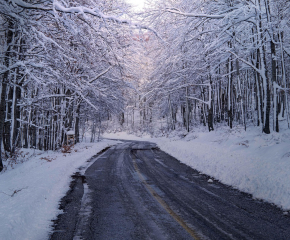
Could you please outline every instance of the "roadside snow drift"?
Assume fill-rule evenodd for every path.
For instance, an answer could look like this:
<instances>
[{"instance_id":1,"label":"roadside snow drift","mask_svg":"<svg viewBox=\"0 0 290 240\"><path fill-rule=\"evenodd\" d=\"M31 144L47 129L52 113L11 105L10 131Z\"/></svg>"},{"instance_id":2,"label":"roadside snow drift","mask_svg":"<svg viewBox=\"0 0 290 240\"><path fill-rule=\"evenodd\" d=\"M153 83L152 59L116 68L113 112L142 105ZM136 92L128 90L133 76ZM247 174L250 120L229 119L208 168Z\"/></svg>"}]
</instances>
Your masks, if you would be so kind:
<instances>
[{"instance_id":1,"label":"roadside snow drift","mask_svg":"<svg viewBox=\"0 0 290 240\"><path fill-rule=\"evenodd\" d=\"M58 208L60 199L65 195L68 190L71 179L70 176L81 166L85 166L89 164L87 160L100 151L108 146L117 143L115 142L106 140L98 143L82 143L78 144L73 148L72 153L65 153L49 151L45 152L30 150L22 153L23 156L32 155L29 160L21 164L17 164L7 171L0 174L0 239L11 240L34 240L47 239L52 225L51 220L56 218L61 211Z\"/></svg>"}]
</instances>

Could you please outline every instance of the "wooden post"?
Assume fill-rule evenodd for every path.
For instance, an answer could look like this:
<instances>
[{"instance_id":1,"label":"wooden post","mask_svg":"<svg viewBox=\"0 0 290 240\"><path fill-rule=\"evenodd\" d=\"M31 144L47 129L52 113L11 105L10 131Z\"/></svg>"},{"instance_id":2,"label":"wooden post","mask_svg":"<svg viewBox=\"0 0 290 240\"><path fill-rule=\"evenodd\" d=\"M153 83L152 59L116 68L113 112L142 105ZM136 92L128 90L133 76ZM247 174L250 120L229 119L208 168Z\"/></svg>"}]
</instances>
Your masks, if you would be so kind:
<instances>
[{"instance_id":1,"label":"wooden post","mask_svg":"<svg viewBox=\"0 0 290 240\"><path fill-rule=\"evenodd\" d=\"M68 131L67 134L67 145L69 145L69 142L71 141L74 143L72 144L74 147L75 139L75 132L73 131Z\"/></svg>"}]
</instances>

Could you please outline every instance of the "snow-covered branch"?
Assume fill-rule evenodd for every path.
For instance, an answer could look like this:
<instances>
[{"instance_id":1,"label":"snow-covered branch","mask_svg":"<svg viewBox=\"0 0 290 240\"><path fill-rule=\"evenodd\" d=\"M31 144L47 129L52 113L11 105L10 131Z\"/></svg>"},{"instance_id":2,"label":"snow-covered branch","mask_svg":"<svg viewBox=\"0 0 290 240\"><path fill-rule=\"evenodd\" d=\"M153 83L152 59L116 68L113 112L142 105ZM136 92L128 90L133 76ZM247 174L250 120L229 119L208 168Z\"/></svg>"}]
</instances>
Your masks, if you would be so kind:
<instances>
[{"instance_id":1,"label":"snow-covered branch","mask_svg":"<svg viewBox=\"0 0 290 240\"><path fill-rule=\"evenodd\" d=\"M16 68L23 66L25 66L24 62L23 61L19 61L17 62L12 65L8 67L7 67L3 65L0 66L1 67L5 69L3 70L0 71L0 75L1 75L7 72L8 71L10 71Z\"/></svg>"},{"instance_id":2,"label":"snow-covered branch","mask_svg":"<svg viewBox=\"0 0 290 240\"><path fill-rule=\"evenodd\" d=\"M139 24L140 23L132 22L131 20L120 18L115 16L107 15L102 12L97 8L90 8L82 6L74 7L65 7L60 3L59 2L54 0L53 2L53 6L51 7L45 7L44 5L40 4L33 4L25 2L21 0L10 0L13 6L17 6L22 8L25 9L29 9L45 11L56 11L65 13L78 14L87 14L100 18L104 20L111 21L120 24L124 24L135 27L139 29L143 29L148 30L154 33L157 37L161 39L156 31L148 26Z\"/></svg>"},{"instance_id":3,"label":"snow-covered branch","mask_svg":"<svg viewBox=\"0 0 290 240\"><path fill-rule=\"evenodd\" d=\"M91 83L93 82L105 74L109 71L111 70L112 66L109 67L109 68L102 72L93 79L88 82Z\"/></svg>"},{"instance_id":4,"label":"snow-covered branch","mask_svg":"<svg viewBox=\"0 0 290 240\"><path fill-rule=\"evenodd\" d=\"M189 99L197 100L209 106L210 108L210 101L204 101L198 98L190 96L187 96L188 100Z\"/></svg>"},{"instance_id":5,"label":"snow-covered branch","mask_svg":"<svg viewBox=\"0 0 290 240\"><path fill-rule=\"evenodd\" d=\"M240 57L235 53L231 51L227 51L236 57L238 59L244 63L252 68L261 75L262 75L262 71L254 66L254 65Z\"/></svg>"},{"instance_id":6,"label":"snow-covered branch","mask_svg":"<svg viewBox=\"0 0 290 240\"><path fill-rule=\"evenodd\" d=\"M58 11L66 13L81 14L87 14L106 20L114 22L120 24L124 24L135 27L139 29L143 29L148 30L154 33L157 37L161 39L158 34L155 30L147 26L139 24L139 23L132 22L131 20L119 18L119 17L107 15L103 13L97 8L88 8L83 6L75 7L69 7L69 8L62 6L59 2L55 1L54 2L54 8L57 12Z\"/></svg>"},{"instance_id":7,"label":"snow-covered branch","mask_svg":"<svg viewBox=\"0 0 290 240\"><path fill-rule=\"evenodd\" d=\"M182 15L188 17L195 17L206 18L217 19L221 19L225 17L225 14L217 15L204 14L190 13L186 13L182 12L179 10L168 8L164 9L168 12L177 14Z\"/></svg>"},{"instance_id":8,"label":"snow-covered branch","mask_svg":"<svg viewBox=\"0 0 290 240\"><path fill-rule=\"evenodd\" d=\"M278 90L281 91L290 91L290 88L284 88L279 85L275 82L273 84L273 88Z\"/></svg>"},{"instance_id":9,"label":"snow-covered branch","mask_svg":"<svg viewBox=\"0 0 290 240\"><path fill-rule=\"evenodd\" d=\"M52 9L48 7L44 7L43 4L34 4L22 1L23 0L10 0L10 1L14 6L16 5L22 8L29 9L40 10L44 11L48 11L52 10Z\"/></svg>"}]
</instances>

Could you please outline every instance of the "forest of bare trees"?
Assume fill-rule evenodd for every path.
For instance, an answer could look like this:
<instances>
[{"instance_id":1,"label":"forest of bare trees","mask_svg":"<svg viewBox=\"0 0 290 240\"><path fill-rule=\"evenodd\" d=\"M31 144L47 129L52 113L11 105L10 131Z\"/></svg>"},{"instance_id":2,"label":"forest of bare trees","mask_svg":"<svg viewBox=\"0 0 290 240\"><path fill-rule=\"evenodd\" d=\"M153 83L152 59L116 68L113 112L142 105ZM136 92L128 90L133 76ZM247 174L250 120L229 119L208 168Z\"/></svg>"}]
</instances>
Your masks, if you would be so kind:
<instances>
[{"instance_id":1,"label":"forest of bare trees","mask_svg":"<svg viewBox=\"0 0 290 240\"><path fill-rule=\"evenodd\" d=\"M241 125L246 130L249 125L259 126L266 135L272 131L279 132L279 122L286 122L289 127L290 51L290 2L285 0L184 0L152 1L145 12L137 18L141 23L134 23L128 20L132 16L126 3L115 0L81 1L0 0L0 76L1 82L0 127L0 172L3 167L1 158L12 156L18 146L43 150L57 149L65 143L66 131L74 130L78 142L89 128L93 142L104 121L110 119L112 115L117 116L120 125L132 129L135 125L137 112L139 124L145 131L159 119L167 118L167 130L175 130L178 124L188 131L194 126L201 124L208 127L209 131L214 130L218 124L226 124L231 128L236 125Z\"/></svg>"},{"instance_id":2,"label":"forest of bare trees","mask_svg":"<svg viewBox=\"0 0 290 240\"><path fill-rule=\"evenodd\" d=\"M0 9L1 35L0 42L1 53L0 64L1 94L0 119L0 142L5 158L13 155L16 147L36 148L41 150L56 149L62 146L65 142L66 132L70 130L75 131L77 142L81 138L80 133L86 131L85 127L89 121L93 141L96 135L96 131L102 120L108 118L108 115L116 113L123 108L123 97L122 92L127 84L123 81L124 69L124 56L129 52L127 48L131 44L123 38L129 31L128 22L111 16L117 16L123 14L127 7L124 3L117 1L80 1L73 3L69 1L8 1L2 0ZM0 155L0 172L2 169L2 155Z\"/></svg>"},{"instance_id":3,"label":"forest of bare trees","mask_svg":"<svg viewBox=\"0 0 290 240\"><path fill-rule=\"evenodd\" d=\"M160 34L164 42L155 43L152 52L154 69L146 87L146 92L147 105L154 103L159 114L168 117L169 128L174 129L179 114L185 128L189 131L191 125L202 124L208 127L209 131L214 130L214 124L225 123L231 128L235 125L241 125L246 129L248 124L258 126L266 134L272 131L279 132L279 121L286 121L289 126L290 30L290 2L285 0L226 0L208 1L202 0L196 1L183 0L161 2L145 15Z\"/></svg>"}]
</instances>

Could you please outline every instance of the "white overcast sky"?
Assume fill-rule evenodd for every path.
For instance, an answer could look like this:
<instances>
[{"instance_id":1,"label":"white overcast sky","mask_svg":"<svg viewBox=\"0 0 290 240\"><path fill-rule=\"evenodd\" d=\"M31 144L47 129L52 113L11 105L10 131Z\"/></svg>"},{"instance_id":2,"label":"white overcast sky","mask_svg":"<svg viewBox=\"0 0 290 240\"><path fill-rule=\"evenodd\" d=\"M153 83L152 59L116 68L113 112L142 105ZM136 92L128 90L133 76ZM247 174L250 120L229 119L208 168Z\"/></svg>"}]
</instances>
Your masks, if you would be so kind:
<instances>
[{"instance_id":1,"label":"white overcast sky","mask_svg":"<svg viewBox=\"0 0 290 240\"><path fill-rule=\"evenodd\" d=\"M136 10L143 10L141 9L145 6L144 5L145 0L125 0L132 5Z\"/></svg>"}]
</instances>

